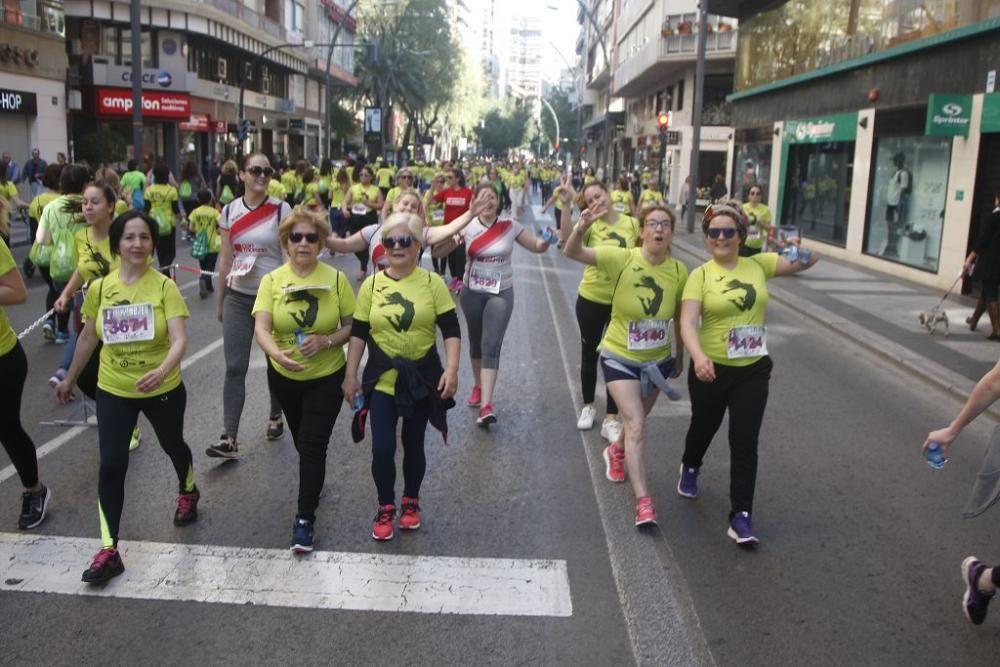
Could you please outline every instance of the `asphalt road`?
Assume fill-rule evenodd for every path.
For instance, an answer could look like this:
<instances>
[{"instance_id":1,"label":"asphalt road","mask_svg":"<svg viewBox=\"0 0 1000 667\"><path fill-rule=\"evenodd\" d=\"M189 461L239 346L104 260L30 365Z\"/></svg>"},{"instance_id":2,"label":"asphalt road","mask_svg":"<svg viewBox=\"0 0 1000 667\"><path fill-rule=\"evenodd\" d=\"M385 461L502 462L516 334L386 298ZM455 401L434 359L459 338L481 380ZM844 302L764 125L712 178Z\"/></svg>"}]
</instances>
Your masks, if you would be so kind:
<instances>
[{"instance_id":1,"label":"asphalt road","mask_svg":"<svg viewBox=\"0 0 1000 667\"><path fill-rule=\"evenodd\" d=\"M705 461L698 500L682 500L674 490L687 420L687 405L661 399L652 416L648 452L649 478L661 528L642 534L633 527L631 490L604 480L600 435L576 431L578 340L572 309L581 268L552 251L541 257L517 251L515 316L507 333L496 403L500 423L486 432L473 426L474 411L460 404L451 414L451 445L428 434L428 470L421 496L425 527L381 545L368 536L376 502L366 446L350 444L347 418L342 414L331 442L326 489L317 518L317 548L324 551L484 559L544 559L565 563L573 609L569 616L403 613L13 592L0 562L0 663L123 663L500 664L938 665L992 665L1000 646L1000 618L974 629L961 614L959 564L968 553L1000 562L1000 538L987 528L991 515L965 522L960 512L991 429L987 423L970 426L943 472L925 466L918 449L927 430L949 420L959 404L920 385L891 366L838 340L794 310L772 303L769 313L770 346L775 365L763 435L754 523L762 542L754 552L737 549L725 534L728 499L728 461L724 424ZM298 475L290 438L271 444L262 438L267 410L263 357L252 362L239 463L219 464L203 454L220 432L223 362L213 304L186 287L190 311L188 356L209 350L183 371L189 397L185 425L202 494L200 521L188 528L172 527L174 473L151 434L131 459L121 537L128 569L128 541L284 550L289 540ZM40 459L41 472L56 498L38 535L96 538L96 429L86 430ZM34 335L23 341L31 364L22 418L39 447L65 431L38 423L72 409L54 407L45 382L61 352ZM19 487L15 476L0 483L0 529L14 533ZM42 312L43 287L37 277L30 281L30 304L8 310L16 330ZM463 356L459 402L472 385ZM357 263L349 256L335 261L352 275ZM79 553L79 572L93 553Z\"/></svg>"}]
</instances>

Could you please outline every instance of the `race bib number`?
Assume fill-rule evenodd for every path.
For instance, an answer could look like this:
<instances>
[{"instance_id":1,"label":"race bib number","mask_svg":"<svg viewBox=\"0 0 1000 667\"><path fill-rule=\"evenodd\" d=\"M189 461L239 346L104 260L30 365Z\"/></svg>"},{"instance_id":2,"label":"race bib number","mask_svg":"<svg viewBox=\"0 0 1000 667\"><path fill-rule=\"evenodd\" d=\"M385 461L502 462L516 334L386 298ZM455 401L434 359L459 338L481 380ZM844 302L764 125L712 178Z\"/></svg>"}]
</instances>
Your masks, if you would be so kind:
<instances>
[{"instance_id":1,"label":"race bib number","mask_svg":"<svg viewBox=\"0 0 1000 667\"><path fill-rule=\"evenodd\" d=\"M621 202L618 202L614 203L613 208L618 212L625 212L626 208L625 203Z\"/></svg>"},{"instance_id":2,"label":"race bib number","mask_svg":"<svg viewBox=\"0 0 1000 667\"><path fill-rule=\"evenodd\" d=\"M294 285L282 288L281 292L286 295L301 292L319 291L324 292L328 292L332 291L332 286L328 284L305 284L301 285Z\"/></svg>"},{"instance_id":3,"label":"race bib number","mask_svg":"<svg viewBox=\"0 0 1000 667\"><path fill-rule=\"evenodd\" d=\"M257 258L257 254L253 253L243 253L238 255L234 258L232 266L229 273L229 283L231 284L234 278L246 275L252 270Z\"/></svg>"},{"instance_id":4,"label":"race bib number","mask_svg":"<svg viewBox=\"0 0 1000 667\"><path fill-rule=\"evenodd\" d=\"M628 339L627 348L631 351L647 350L663 347L669 343L668 332L671 320L656 319L630 320L628 327Z\"/></svg>"},{"instance_id":5,"label":"race bib number","mask_svg":"<svg viewBox=\"0 0 1000 667\"><path fill-rule=\"evenodd\" d=\"M767 327L760 325L733 326L729 331L727 348L728 358L733 359L764 356L768 354L767 347Z\"/></svg>"},{"instance_id":6,"label":"race bib number","mask_svg":"<svg viewBox=\"0 0 1000 667\"><path fill-rule=\"evenodd\" d=\"M132 304L104 308L102 314L102 324L103 340L105 344L114 344L131 343L154 340L155 330L153 308L151 304Z\"/></svg>"},{"instance_id":7,"label":"race bib number","mask_svg":"<svg viewBox=\"0 0 1000 667\"><path fill-rule=\"evenodd\" d=\"M433 221L438 222L444 222L444 210L434 210L432 216Z\"/></svg>"},{"instance_id":8,"label":"race bib number","mask_svg":"<svg viewBox=\"0 0 1000 667\"><path fill-rule=\"evenodd\" d=\"M497 270L491 270L474 267L471 267L469 275L469 279L470 289L479 292L486 292L494 294L498 294L500 290L501 271Z\"/></svg>"},{"instance_id":9,"label":"race bib number","mask_svg":"<svg viewBox=\"0 0 1000 667\"><path fill-rule=\"evenodd\" d=\"M359 215L367 215L367 207L362 204L354 204L351 209L352 214Z\"/></svg>"},{"instance_id":10,"label":"race bib number","mask_svg":"<svg viewBox=\"0 0 1000 667\"><path fill-rule=\"evenodd\" d=\"M747 228L747 240L759 240L761 236L760 229L758 226L754 225Z\"/></svg>"}]
</instances>

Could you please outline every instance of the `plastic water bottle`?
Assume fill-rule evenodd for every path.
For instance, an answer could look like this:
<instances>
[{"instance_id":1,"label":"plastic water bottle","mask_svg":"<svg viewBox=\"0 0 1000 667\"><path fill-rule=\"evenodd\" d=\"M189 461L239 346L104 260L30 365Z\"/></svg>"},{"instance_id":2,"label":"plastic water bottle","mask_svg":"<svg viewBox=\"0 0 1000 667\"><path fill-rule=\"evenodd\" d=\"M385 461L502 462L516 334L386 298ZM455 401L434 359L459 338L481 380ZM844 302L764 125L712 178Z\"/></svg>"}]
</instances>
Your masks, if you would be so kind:
<instances>
[{"instance_id":1,"label":"plastic water bottle","mask_svg":"<svg viewBox=\"0 0 1000 667\"><path fill-rule=\"evenodd\" d=\"M353 395L353 409L355 413L359 412L364 406L364 398L363 394L359 391Z\"/></svg>"},{"instance_id":2,"label":"plastic water bottle","mask_svg":"<svg viewBox=\"0 0 1000 667\"><path fill-rule=\"evenodd\" d=\"M948 460L945 456L939 444L935 442L931 442L923 451L925 459L928 465L934 469L939 470L944 467Z\"/></svg>"},{"instance_id":3,"label":"plastic water bottle","mask_svg":"<svg viewBox=\"0 0 1000 667\"><path fill-rule=\"evenodd\" d=\"M799 259L799 250L798 246L794 245L789 245L781 250L780 254L785 257L788 262L792 263L796 263Z\"/></svg>"},{"instance_id":4,"label":"plastic water bottle","mask_svg":"<svg viewBox=\"0 0 1000 667\"><path fill-rule=\"evenodd\" d=\"M541 239L551 244L553 242L556 240L555 232L550 227L545 227L541 229L540 234Z\"/></svg>"},{"instance_id":5,"label":"plastic water bottle","mask_svg":"<svg viewBox=\"0 0 1000 667\"><path fill-rule=\"evenodd\" d=\"M800 263L804 265L808 265L811 260L811 250L807 247L800 247L798 253L799 257L798 258Z\"/></svg>"},{"instance_id":6,"label":"plastic water bottle","mask_svg":"<svg viewBox=\"0 0 1000 667\"><path fill-rule=\"evenodd\" d=\"M305 341L305 336L301 328L295 328L294 332L296 344L300 349Z\"/></svg>"}]
</instances>

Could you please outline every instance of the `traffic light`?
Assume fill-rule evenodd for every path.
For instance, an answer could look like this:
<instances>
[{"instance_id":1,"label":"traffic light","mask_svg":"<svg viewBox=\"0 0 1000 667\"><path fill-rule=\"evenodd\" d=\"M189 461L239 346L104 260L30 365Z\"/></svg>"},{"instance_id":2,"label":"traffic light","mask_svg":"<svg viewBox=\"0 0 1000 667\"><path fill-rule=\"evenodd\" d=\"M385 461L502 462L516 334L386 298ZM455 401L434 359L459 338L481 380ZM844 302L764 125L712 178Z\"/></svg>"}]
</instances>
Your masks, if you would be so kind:
<instances>
[{"instance_id":1,"label":"traffic light","mask_svg":"<svg viewBox=\"0 0 1000 667\"><path fill-rule=\"evenodd\" d=\"M671 111L662 111L657 114L657 124L660 134L663 135L668 131L671 121Z\"/></svg>"},{"instance_id":2,"label":"traffic light","mask_svg":"<svg viewBox=\"0 0 1000 667\"><path fill-rule=\"evenodd\" d=\"M251 121L244 118L239 121L238 136L241 141L245 141L249 137L250 133Z\"/></svg>"}]
</instances>

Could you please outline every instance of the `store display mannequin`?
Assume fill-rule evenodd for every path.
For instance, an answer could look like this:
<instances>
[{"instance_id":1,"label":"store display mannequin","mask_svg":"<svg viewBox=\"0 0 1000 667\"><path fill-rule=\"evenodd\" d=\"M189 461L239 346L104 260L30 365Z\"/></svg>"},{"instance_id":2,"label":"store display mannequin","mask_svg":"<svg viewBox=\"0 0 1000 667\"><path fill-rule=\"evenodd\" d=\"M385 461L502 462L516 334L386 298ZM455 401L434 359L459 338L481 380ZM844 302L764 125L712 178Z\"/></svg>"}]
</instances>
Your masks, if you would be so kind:
<instances>
[{"instance_id":1,"label":"store display mannequin","mask_svg":"<svg viewBox=\"0 0 1000 667\"><path fill-rule=\"evenodd\" d=\"M893 158L895 170L888 183L886 199L886 220L888 228L888 239L883 255L893 257L898 256L898 242L908 214L908 202L912 187L912 174L905 166L905 157L903 153L896 153Z\"/></svg>"}]
</instances>

